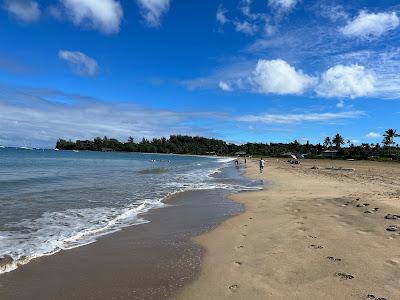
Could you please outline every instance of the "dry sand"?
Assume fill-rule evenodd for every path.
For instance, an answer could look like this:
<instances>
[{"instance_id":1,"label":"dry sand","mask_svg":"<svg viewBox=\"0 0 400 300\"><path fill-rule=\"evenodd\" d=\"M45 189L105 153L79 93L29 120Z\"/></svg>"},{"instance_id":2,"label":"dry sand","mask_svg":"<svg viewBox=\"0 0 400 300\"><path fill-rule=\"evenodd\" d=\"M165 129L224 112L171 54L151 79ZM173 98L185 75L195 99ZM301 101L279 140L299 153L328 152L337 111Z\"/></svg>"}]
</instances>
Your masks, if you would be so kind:
<instances>
[{"instance_id":1,"label":"dry sand","mask_svg":"<svg viewBox=\"0 0 400 300\"><path fill-rule=\"evenodd\" d=\"M264 174L258 174L256 162L248 163L247 176L272 182L263 191L237 194L231 198L245 204L246 212L225 222L214 230L195 239L206 251L199 278L184 288L175 298L180 299L400 299L400 232L390 232L385 229L391 225L400 225L400 220L384 219L387 214L400 214L400 164L359 161L304 160L300 166L293 166L281 160L269 159ZM355 169L351 170L337 170L337 168Z\"/></svg>"}]
</instances>

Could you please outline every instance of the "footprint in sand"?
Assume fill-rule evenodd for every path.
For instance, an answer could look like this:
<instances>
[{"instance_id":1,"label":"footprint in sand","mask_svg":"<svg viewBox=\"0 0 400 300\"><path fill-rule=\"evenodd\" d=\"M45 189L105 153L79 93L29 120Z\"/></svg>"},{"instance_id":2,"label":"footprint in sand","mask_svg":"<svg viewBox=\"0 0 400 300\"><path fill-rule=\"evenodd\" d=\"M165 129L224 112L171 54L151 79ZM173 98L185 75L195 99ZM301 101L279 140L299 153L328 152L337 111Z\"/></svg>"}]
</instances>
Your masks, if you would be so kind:
<instances>
[{"instance_id":1,"label":"footprint in sand","mask_svg":"<svg viewBox=\"0 0 400 300\"><path fill-rule=\"evenodd\" d=\"M236 248L242 249L240 248L244 248L244 246L242 245L241 245Z\"/></svg>"},{"instance_id":2,"label":"footprint in sand","mask_svg":"<svg viewBox=\"0 0 400 300\"><path fill-rule=\"evenodd\" d=\"M327 259L334 262L339 262L343 260L340 258L336 258L332 256L328 256Z\"/></svg>"},{"instance_id":3,"label":"footprint in sand","mask_svg":"<svg viewBox=\"0 0 400 300\"><path fill-rule=\"evenodd\" d=\"M376 297L376 296L372 294L368 294L370 295L367 295L367 299L372 299L383 300L387 300L387 298L381 297Z\"/></svg>"},{"instance_id":4,"label":"footprint in sand","mask_svg":"<svg viewBox=\"0 0 400 300\"><path fill-rule=\"evenodd\" d=\"M318 245L313 244L309 246L312 248L317 249L322 249L325 247Z\"/></svg>"},{"instance_id":5,"label":"footprint in sand","mask_svg":"<svg viewBox=\"0 0 400 300\"><path fill-rule=\"evenodd\" d=\"M241 234L241 236L246 237L248 235L244 234Z\"/></svg>"},{"instance_id":6,"label":"footprint in sand","mask_svg":"<svg viewBox=\"0 0 400 300\"><path fill-rule=\"evenodd\" d=\"M229 285L229 289L233 292L235 292L239 287L239 285L238 284L234 284L230 286Z\"/></svg>"},{"instance_id":7,"label":"footprint in sand","mask_svg":"<svg viewBox=\"0 0 400 300\"><path fill-rule=\"evenodd\" d=\"M386 231L393 232L400 232L400 227L397 225L389 225L386 229Z\"/></svg>"},{"instance_id":8,"label":"footprint in sand","mask_svg":"<svg viewBox=\"0 0 400 300\"><path fill-rule=\"evenodd\" d=\"M342 279L346 280L350 280L354 278L354 276L353 275L341 272L337 272L339 273L335 273L335 277L336 276Z\"/></svg>"},{"instance_id":9,"label":"footprint in sand","mask_svg":"<svg viewBox=\"0 0 400 300\"><path fill-rule=\"evenodd\" d=\"M308 237L313 239L317 239L317 237L316 236L308 235Z\"/></svg>"},{"instance_id":10,"label":"footprint in sand","mask_svg":"<svg viewBox=\"0 0 400 300\"><path fill-rule=\"evenodd\" d=\"M240 261L235 261L235 264L237 265L241 265L244 264Z\"/></svg>"},{"instance_id":11,"label":"footprint in sand","mask_svg":"<svg viewBox=\"0 0 400 300\"><path fill-rule=\"evenodd\" d=\"M400 215L388 214L385 216L385 219L392 220L400 220Z\"/></svg>"},{"instance_id":12,"label":"footprint in sand","mask_svg":"<svg viewBox=\"0 0 400 300\"><path fill-rule=\"evenodd\" d=\"M357 204L356 207L366 207L370 205L369 203L365 203L361 204Z\"/></svg>"}]
</instances>

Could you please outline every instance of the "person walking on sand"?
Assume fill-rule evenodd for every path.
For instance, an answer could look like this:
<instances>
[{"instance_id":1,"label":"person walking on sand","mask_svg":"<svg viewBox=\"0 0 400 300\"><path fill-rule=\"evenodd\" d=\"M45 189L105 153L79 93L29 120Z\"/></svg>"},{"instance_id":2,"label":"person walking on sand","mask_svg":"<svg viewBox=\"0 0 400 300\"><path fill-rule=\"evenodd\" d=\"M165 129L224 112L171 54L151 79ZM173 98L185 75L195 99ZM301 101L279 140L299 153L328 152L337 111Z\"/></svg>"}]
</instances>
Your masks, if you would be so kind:
<instances>
[{"instance_id":1,"label":"person walking on sand","mask_svg":"<svg viewBox=\"0 0 400 300\"><path fill-rule=\"evenodd\" d=\"M261 156L259 163L260 173L262 173L265 165L265 162L263 158Z\"/></svg>"}]
</instances>

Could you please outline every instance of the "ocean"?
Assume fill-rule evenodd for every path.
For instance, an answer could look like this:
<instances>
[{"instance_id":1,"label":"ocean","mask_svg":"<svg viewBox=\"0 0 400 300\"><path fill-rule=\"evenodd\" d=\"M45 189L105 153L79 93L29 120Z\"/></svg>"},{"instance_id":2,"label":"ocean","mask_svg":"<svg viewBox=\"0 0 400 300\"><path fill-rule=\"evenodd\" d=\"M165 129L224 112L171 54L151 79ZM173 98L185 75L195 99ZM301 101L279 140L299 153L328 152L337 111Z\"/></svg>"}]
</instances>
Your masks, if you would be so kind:
<instances>
[{"instance_id":1,"label":"ocean","mask_svg":"<svg viewBox=\"0 0 400 300\"><path fill-rule=\"evenodd\" d=\"M243 179L240 175L241 171L235 169L230 158L132 153L109 153L82 151L82 152L5 148L0 151L0 273L10 272L33 259L95 242L98 237L118 231L127 226L138 225L148 222L141 214L168 205L163 201L177 193L192 190L224 189L233 192L245 190L256 190L260 188L260 183Z\"/></svg>"}]
</instances>

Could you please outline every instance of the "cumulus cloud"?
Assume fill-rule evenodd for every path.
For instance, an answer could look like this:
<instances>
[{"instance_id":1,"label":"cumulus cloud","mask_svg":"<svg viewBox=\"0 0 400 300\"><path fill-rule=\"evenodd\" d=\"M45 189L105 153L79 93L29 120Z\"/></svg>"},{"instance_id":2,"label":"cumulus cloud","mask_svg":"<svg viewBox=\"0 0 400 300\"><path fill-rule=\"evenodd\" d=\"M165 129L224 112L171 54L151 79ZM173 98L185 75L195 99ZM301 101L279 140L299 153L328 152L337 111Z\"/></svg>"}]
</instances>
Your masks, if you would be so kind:
<instances>
[{"instance_id":1,"label":"cumulus cloud","mask_svg":"<svg viewBox=\"0 0 400 300\"><path fill-rule=\"evenodd\" d=\"M60 50L58 54L59 58L68 62L72 68L75 73L81 76L94 76L97 74L98 70L98 65L96 61L92 58L88 57L88 56L81 52L76 51L72 51Z\"/></svg>"},{"instance_id":2,"label":"cumulus cloud","mask_svg":"<svg viewBox=\"0 0 400 300\"><path fill-rule=\"evenodd\" d=\"M251 85L253 85L258 92L266 94L272 93L275 94L302 94L307 89L315 83L315 78L314 78L303 73L302 70L297 70L285 61L280 59L275 60L259 60L255 69L249 79Z\"/></svg>"},{"instance_id":3,"label":"cumulus cloud","mask_svg":"<svg viewBox=\"0 0 400 300\"><path fill-rule=\"evenodd\" d=\"M170 4L170 0L137 0L138 4L142 11L142 15L148 26L152 27L156 27L160 26L160 20L163 14L164 14L169 10Z\"/></svg>"},{"instance_id":4,"label":"cumulus cloud","mask_svg":"<svg viewBox=\"0 0 400 300\"><path fill-rule=\"evenodd\" d=\"M280 11L284 12L288 12L292 10L296 5L299 1L300 0L269 0L268 3L269 6Z\"/></svg>"},{"instance_id":5,"label":"cumulus cloud","mask_svg":"<svg viewBox=\"0 0 400 300\"><path fill-rule=\"evenodd\" d=\"M369 13L365 11L360 11L359 15L352 20L347 23L347 25L341 28L341 32L345 35L350 37L371 38L375 38L380 36L391 30L395 29L399 26L400 22L399 18L396 12L386 13Z\"/></svg>"},{"instance_id":6,"label":"cumulus cloud","mask_svg":"<svg viewBox=\"0 0 400 300\"><path fill-rule=\"evenodd\" d=\"M220 81L218 85L221 90L226 91L232 91L232 88L229 83L222 81Z\"/></svg>"},{"instance_id":7,"label":"cumulus cloud","mask_svg":"<svg viewBox=\"0 0 400 300\"><path fill-rule=\"evenodd\" d=\"M378 133L374 132L369 132L367 135L366 133L366 137L369 138L380 138L382 135Z\"/></svg>"},{"instance_id":8,"label":"cumulus cloud","mask_svg":"<svg viewBox=\"0 0 400 300\"><path fill-rule=\"evenodd\" d=\"M100 1L96 0L60 0L65 11L65 12L71 19L75 25L91 27L107 34L115 33L119 31L120 24L123 16L123 11L120 2L117 0L104 0Z\"/></svg>"},{"instance_id":9,"label":"cumulus cloud","mask_svg":"<svg viewBox=\"0 0 400 300\"><path fill-rule=\"evenodd\" d=\"M374 93L374 87L375 79L372 73L368 72L363 66L357 65L343 66L345 65L336 65L336 66L329 68L322 76L320 83L315 91L321 96L328 97L341 97L354 98L368 95Z\"/></svg>"},{"instance_id":10,"label":"cumulus cloud","mask_svg":"<svg viewBox=\"0 0 400 300\"><path fill-rule=\"evenodd\" d=\"M34 22L39 20L41 14L38 3L36 1L30 0L5 0L3 6L3 8L9 12L12 16L23 22Z\"/></svg>"},{"instance_id":11,"label":"cumulus cloud","mask_svg":"<svg viewBox=\"0 0 400 300\"><path fill-rule=\"evenodd\" d=\"M246 122L262 123L271 124L289 124L307 122L320 122L336 120L345 119L353 119L362 117L365 113L361 111L347 111L349 112L327 113L319 113L297 114L272 114L248 115L242 116L236 119L239 121Z\"/></svg>"}]
</instances>

